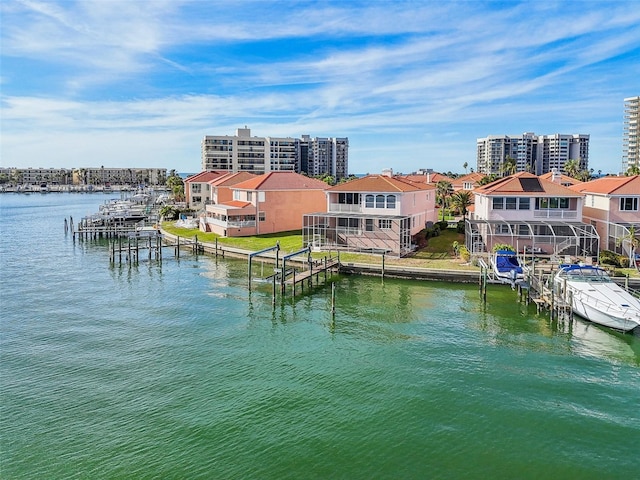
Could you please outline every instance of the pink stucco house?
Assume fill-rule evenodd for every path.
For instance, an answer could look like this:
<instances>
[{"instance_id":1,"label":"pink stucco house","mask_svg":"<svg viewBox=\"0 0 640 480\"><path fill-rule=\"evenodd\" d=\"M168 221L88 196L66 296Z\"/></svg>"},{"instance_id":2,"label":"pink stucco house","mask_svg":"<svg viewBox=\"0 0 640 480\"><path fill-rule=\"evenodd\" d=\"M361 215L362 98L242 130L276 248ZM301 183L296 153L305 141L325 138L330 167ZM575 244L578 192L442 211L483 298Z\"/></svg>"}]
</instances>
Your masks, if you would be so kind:
<instances>
[{"instance_id":1,"label":"pink stucco house","mask_svg":"<svg viewBox=\"0 0 640 480\"><path fill-rule=\"evenodd\" d=\"M473 254L491 251L496 244L508 244L520 251L534 251L542 254L555 255L597 256L599 249L599 239L594 227L582 221L584 194L552 181L541 178L526 172L520 172L475 189L475 207L472 216L467 220L465 230L467 247Z\"/></svg>"},{"instance_id":2,"label":"pink stucco house","mask_svg":"<svg viewBox=\"0 0 640 480\"><path fill-rule=\"evenodd\" d=\"M324 182L292 172L276 171L257 176L229 187L232 199L214 204L207 205L204 219L200 223L201 230L210 231L226 237L247 236L298 230L302 229L302 220L305 213L326 210L325 191L329 186Z\"/></svg>"},{"instance_id":3,"label":"pink stucco house","mask_svg":"<svg viewBox=\"0 0 640 480\"><path fill-rule=\"evenodd\" d=\"M585 201L583 209L583 221L595 226L602 241L602 248L629 255L629 242L620 242L620 239L628 235L630 226L634 225L636 229L640 234L640 175L634 176L609 176L571 186L571 190L585 195Z\"/></svg>"},{"instance_id":4,"label":"pink stucco house","mask_svg":"<svg viewBox=\"0 0 640 480\"><path fill-rule=\"evenodd\" d=\"M329 188L326 192L326 210L304 215L303 239L306 244L319 249L342 249L356 251L383 252L401 256L413 251L412 237L424 229L427 222L436 222L435 197L435 186L424 183L416 183L403 178L386 175L370 175Z\"/></svg>"},{"instance_id":5,"label":"pink stucco house","mask_svg":"<svg viewBox=\"0 0 640 480\"><path fill-rule=\"evenodd\" d=\"M205 205L211 201L211 195L210 182L227 174L227 172L221 171L204 171L197 174L187 177L184 182L185 184L185 197L188 208L195 210L201 210Z\"/></svg>"}]
</instances>

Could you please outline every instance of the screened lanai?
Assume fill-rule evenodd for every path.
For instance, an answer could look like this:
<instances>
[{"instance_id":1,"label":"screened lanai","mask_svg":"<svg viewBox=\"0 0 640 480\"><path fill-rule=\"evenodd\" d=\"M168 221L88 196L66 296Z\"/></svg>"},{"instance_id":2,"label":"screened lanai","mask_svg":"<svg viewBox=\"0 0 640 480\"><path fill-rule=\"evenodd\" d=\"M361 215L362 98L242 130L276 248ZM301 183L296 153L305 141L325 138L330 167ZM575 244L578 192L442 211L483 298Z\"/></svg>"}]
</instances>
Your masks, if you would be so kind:
<instances>
[{"instance_id":1,"label":"screened lanai","mask_svg":"<svg viewBox=\"0 0 640 480\"><path fill-rule=\"evenodd\" d=\"M594 226L580 222L552 221L530 221L524 222L493 220L475 220L466 220L465 237L465 243L471 254L479 254L492 251L493 246L497 244L508 244L512 246L519 252L532 253L551 256L568 255L597 258L600 248L600 242L599 237Z\"/></svg>"},{"instance_id":2,"label":"screened lanai","mask_svg":"<svg viewBox=\"0 0 640 480\"><path fill-rule=\"evenodd\" d=\"M324 250L329 249L372 253L386 253L400 257L412 252L411 229L411 218L403 216L380 216L338 212L306 214L303 218L303 243L314 248Z\"/></svg>"}]
</instances>

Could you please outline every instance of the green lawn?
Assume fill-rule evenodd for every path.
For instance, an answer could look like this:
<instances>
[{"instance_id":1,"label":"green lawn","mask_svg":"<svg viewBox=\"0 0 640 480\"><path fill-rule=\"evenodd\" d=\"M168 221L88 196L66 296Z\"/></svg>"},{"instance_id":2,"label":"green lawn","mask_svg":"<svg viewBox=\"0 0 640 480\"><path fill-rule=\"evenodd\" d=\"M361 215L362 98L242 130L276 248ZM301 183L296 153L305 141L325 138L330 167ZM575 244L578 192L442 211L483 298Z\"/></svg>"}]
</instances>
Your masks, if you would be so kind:
<instances>
[{"instance_id":1,"label":"green lawn","mask_svg":"<svg viewBox=\"0 0 640 480\"><path fill-rule=\"evenodd\" d=\"M198 241L208 243L215 243L217 237L219 245L226 245L231 247L253 251L261 250L265 248L272 247L279 241L282 252L293 252L303 248L301 231L281 232L282 233L245 237L222 237L214 233L207 233L203 232L198 229L188 229L176 227L173 221L167 221L162 223L162 228L167 232L185 238L193 238L197 235Z\"/></svg>"},{"instance_id":2,"label":"green lawn","mask_svg":"<svg viewBox=\"0 0 640 480\"><path fill-rule=\"evenodd\" d=\"M196 236L200 242L215 243L217 237L219 244L251 251L255 251L274 246L279 240L282 253L289 253L297 251L303 248L301 231L295 231L273 234L245 237L221 237L217 234L202 232L198 229L188 229L176 227L173 221L165 221L162 225L163 230L183 238L192 238ZM464 234L459 234L453 229L446 229L438 236L429 239L426 247L416 252L413 256L406 258L401 258L386 256L385 263L392 265L403 265L427 268L450 269L463 269L474 268L467 265L460 265L463 261L455 258L452 247L454 241L464 244ZM344 252L340 252L340 258L342 262L378 264L382 264L382 255L376 255ZM321 258L330 254L336 256L336 251L330 252L313 252L312 257Z\"/></svg>"}]
</instances>

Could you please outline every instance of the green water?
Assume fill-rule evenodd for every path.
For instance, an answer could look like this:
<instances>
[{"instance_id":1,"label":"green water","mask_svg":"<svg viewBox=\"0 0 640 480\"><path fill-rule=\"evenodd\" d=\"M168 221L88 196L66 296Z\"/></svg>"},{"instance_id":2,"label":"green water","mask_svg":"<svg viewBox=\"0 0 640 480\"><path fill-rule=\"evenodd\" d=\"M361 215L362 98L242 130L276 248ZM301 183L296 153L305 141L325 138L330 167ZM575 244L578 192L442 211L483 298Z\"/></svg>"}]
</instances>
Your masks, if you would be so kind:
<instances>
[{"instance_id":1,"label":"green water","mask_svg":"<svg viewBox=\"0 0 640 480\"><path fill-rule=\"evenodd\" d=\"M184 256L178 261L166 251L163 263L143 261L137 266L109 265L107 245L99 242L74 242L63 230L64 217L92 214L107 196L66 194L0 195L0 287L2 312L0 346L1 478L217 478L221 479L524 478L639 478L638 449L640 438L640 338L612 332L578 320L555 322L516 301L516 294L507 287L490 287L486 306L480 302L476 286L357 277L337 277L336 318L331 315L330 289L318 288L313 293L272 303L270 284L255 284L247 291L247 261Z\"/></svg>"}]
</instances>

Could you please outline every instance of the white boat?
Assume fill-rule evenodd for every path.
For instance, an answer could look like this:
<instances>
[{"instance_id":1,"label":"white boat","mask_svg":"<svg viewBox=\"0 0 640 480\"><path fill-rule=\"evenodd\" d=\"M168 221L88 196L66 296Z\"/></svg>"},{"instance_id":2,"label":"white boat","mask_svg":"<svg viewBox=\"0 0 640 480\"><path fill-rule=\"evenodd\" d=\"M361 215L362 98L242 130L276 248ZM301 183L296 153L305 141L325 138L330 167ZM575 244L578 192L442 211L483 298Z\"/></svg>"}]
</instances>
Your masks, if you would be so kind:
<instances>
[{"instance_id":1,"label":"white boat","mask_svg":"<svg viewBox=\"0 0 640 480\"><path fill-rule=\"evenodd\" d=\"M587 265L561 265L554 278L554 287L557 293L570 304L574 313L592 322L624 332L628 332L640 326L640 300L615 283L601 267Z\"/></svg>"},{"instance_id":2,"label":"white boat","mask_svg":"<svg viewBox=\"0 0 640 480\"><path fill-rule=\"evenodd\" d=\"M517 256L516 252L508 250L499 250L494 253L492 260L493 269L495 278L501 282L511 284L512 286L524 280L524 274L522 266Z\"/></svg>"}]
</instances>

